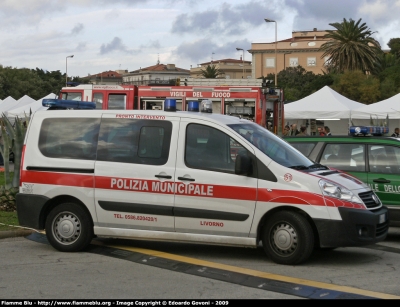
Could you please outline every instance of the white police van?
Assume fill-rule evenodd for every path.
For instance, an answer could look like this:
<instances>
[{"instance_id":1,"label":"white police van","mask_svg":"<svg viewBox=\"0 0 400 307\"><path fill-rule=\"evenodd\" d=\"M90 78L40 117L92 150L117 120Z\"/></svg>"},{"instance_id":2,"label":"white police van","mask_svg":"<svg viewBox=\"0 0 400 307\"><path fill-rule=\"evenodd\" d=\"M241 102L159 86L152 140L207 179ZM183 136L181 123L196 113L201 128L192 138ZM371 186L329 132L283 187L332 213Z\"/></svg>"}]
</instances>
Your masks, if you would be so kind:
<instances>
[{"instance_id":1,"label":"white police van","mask_svg":"<svg viewBox=\"0 0 400 307\"><path fill-rule=\"evenodd\" d=\"M37 111L31 118L24 143L21 170L20 190L17 196L17 211L20 224L37 229L45 229L48 240L53 247L61 251L72 252L82 250L88 246L94 236L239 246L257 248L261 243L268 257L279 264L298 264L308 259L314 248L330 248L373 244L385 239L388 231L387 209L368 186L352 176L314 163L284 141L257 124L241 118L211 113L212 106L208 103L189 102L188 112L176 111L173 99L165 102L165 111L105 110L67 110Z\"/></svg>"}]
</instances>

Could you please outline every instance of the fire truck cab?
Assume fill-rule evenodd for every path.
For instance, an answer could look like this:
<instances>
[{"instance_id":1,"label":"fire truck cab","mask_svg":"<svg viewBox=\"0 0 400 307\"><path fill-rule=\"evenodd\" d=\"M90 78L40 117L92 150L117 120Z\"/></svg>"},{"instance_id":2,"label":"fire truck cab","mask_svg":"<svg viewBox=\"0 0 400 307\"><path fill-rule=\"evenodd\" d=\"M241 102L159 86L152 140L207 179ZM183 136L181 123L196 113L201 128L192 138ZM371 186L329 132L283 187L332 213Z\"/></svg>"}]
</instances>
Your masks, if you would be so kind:
<instances>
[{"instance_id":1,"label":"fire truck cab","mask_svg":"<svg viewBox=\"0 0 400 307\"><path fill-rule=\"evenodd\" d=\"M96 109L117 109L121 110L138 109L137 104L137 86L127 85L103 85L83 84L75 87L63 87L60 93L59 98L63 100L92 101L96 103Z\"/></svg>"}]
</instances>

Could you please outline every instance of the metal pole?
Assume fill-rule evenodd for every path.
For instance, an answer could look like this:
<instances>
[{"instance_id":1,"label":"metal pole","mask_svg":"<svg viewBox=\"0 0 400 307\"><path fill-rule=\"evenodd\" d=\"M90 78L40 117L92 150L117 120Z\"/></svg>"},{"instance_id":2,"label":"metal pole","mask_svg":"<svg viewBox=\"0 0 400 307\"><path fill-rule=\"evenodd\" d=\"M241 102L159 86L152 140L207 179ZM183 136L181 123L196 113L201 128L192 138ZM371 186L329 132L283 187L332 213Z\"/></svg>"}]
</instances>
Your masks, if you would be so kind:
<instances>
[{"instance_id":1,"label":"metal pole","mask_svg":"<svg viewBox=\"0 0 400 307\"><path fill-rule=\"evenodd\" d=\"M275 85L276 88L278 84L277 83L277 23L276 21L271 19L265 18L265 22L274 22L275 24Z\"/></svg>"},{"instance_id":2,"label":"metal pole","mask_svg":"<svg viewBox=\"0 0 400 307\"><path fill-rule=\"evenodd\" d=\"M277 23L275 20L275 87L279 86L278 85L277 80Z\"/></svg>"},{"instance_id":3,"label":"metal pole","mask_svg":"<svg viewBox=\"0 0 400 307\"><path fill-rule=\"evenodd\" d=\"M245 67L244 69L244 49L242 48L237 48L235 49L239 51L240 50L242 50L243 51L242 60L242 67L243 65L242 72L242 77L244 80Z\"/></svg>"},{"instance_id":4,"label":"metal pole","mask_svg":"<svg viewBox=\"0 0 400 307\"><path fill-rule=\"evenodd\" d=\"M69 55L71 56L67 56L66 59L66 88L67 86L67 81L68 77L67 70L67 60L68 58L72 58L75 56L73 55Z\"/></svg>"},{"instance_id":5,"label":"metal pole","mask_svg":"<svg viewBox=\"0 0 400 307\"><path fill-rule=\"evenodd\" d=\"M65 85L67 88L67 63L68 55L66 58L66 85Z\"/></svg>"},{"instance_id":6,"label":"metal pole","mask_svg":"<svg viewBox=\"0 0 400 307\"><path fill-rule=\"evenodd\" d=\"M245 76L244 71L245 71L244 64L244 48L243 50L243 56L242 60L243 70L243 80L244 78L244 74Z\"/></svg>"}]
</instances>

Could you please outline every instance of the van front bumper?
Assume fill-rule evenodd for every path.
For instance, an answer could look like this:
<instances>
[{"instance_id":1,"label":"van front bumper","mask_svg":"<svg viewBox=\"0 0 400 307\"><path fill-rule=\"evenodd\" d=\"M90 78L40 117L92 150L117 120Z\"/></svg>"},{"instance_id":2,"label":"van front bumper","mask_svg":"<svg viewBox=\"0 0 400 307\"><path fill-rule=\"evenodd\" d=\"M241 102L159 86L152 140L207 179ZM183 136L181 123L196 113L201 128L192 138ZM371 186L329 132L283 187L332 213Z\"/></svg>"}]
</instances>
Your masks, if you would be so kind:
<instances>
[{"instance_id":1,"label":"van front bumper","mask_svg":"<svg viewBox=\"0 0 400 307\"><path fill-rule=\"evenodd\" d=\"M319 235L320 247L336 247L363 246L373 244L382 241L386 238L389 229L388 210L385 206L381 208L373 211L347 208L340 207L338 209L342 218L342 221L330 220L325 220L315 219L314 221Z\"/></svg>"}]
</instances>

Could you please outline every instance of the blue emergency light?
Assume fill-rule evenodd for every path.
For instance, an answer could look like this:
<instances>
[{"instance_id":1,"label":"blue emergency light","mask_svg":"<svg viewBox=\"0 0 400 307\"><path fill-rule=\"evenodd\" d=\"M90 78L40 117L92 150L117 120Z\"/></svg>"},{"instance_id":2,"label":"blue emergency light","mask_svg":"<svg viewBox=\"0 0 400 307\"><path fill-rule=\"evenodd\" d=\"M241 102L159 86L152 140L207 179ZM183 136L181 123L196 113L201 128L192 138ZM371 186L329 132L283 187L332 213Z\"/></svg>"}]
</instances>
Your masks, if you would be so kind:
<instances>
[{"instance_id":1,"label":"blue emergency light","mask_svg":"<svg viewBox=\"0 0 400 307\"><path fill-rule=\"evenodd\" d=\"M208 100L205 100L201 101L201 112L208 113L212 113L212 101L207 99Z\"/></svg>"},{"instance_id":2,"label":"blue emergency light","mask_svg":"<svg viewBox=\"0 0 400 307\"><path fill-rule=\"evenodd\" d=\"M50 108L47 110L66 109L95 109L96 107L96 103L94 102L82 101L72 100L52 99L43 99L42 102L42 106Z\"/></svg>"},{"instance_id":3,"label":"blue emergency light","mask_svg":"<svg viewBox=\"0 0 400 307\"><path fill-rule=\"evenodd\" d=\"M164 111L172 111L172 112L176 111L176 99L165 99L164 106Z\"/></svg>"},{"instance_id":4,"label":"blue emergency light","mask_svg":"<svg viewBox=\"0 0 400 307\"><path fill-rule=\"evenodd\" d=\"M365 135L380 136L389 132L389 127L383 126L351 126L349 129L349 134L353 136Z\"/></svg>"},{"instance_id":5,"label":"blue emergency light","mask_svg":"<svg viewBox=\"0 0 400 307\"><path fill-rule=\"evenodd\" d=\"M197 101L189 101L188 104L188 111L195 112L199 112L199 102Z\"/></svg>"}]
</instances>

